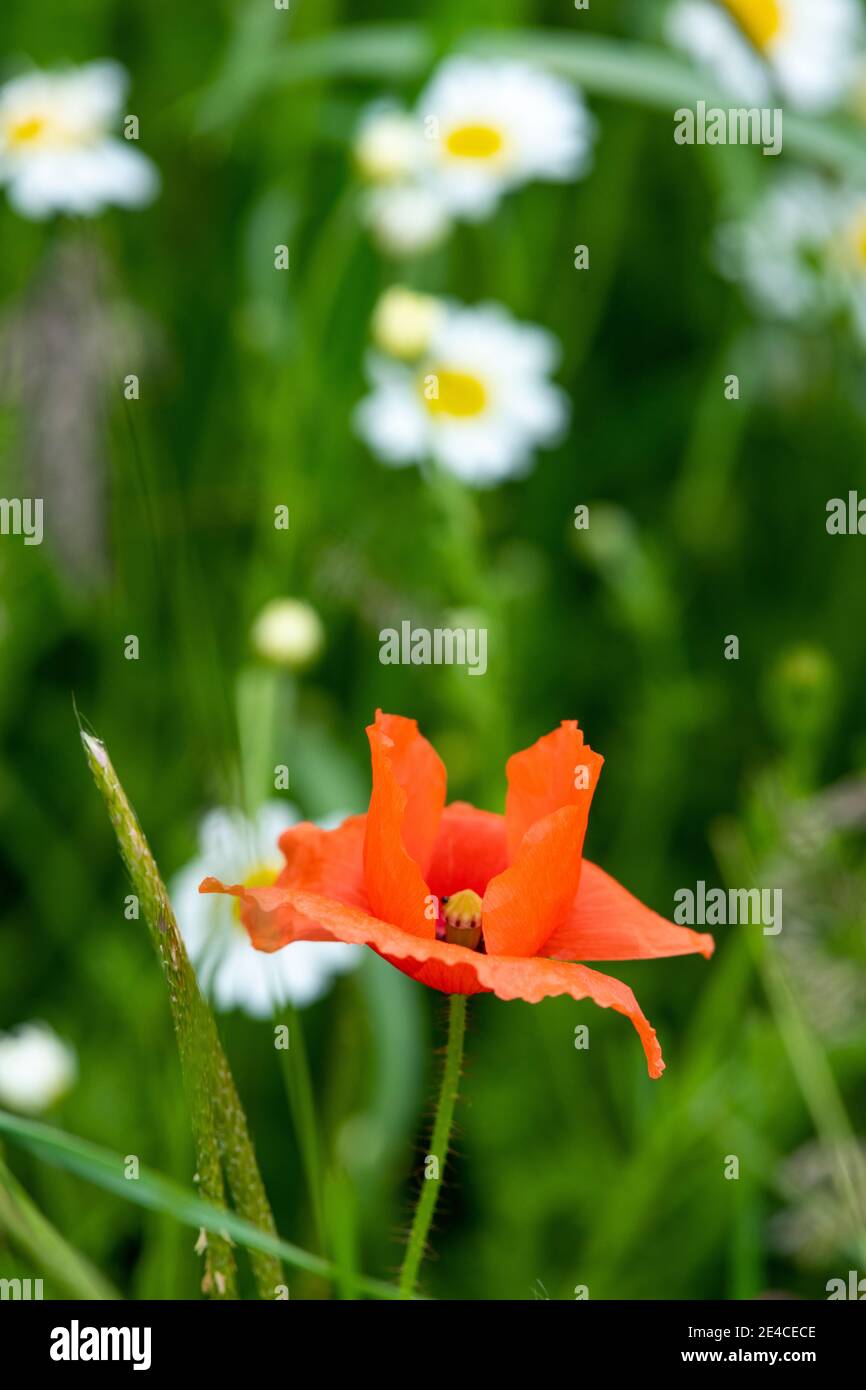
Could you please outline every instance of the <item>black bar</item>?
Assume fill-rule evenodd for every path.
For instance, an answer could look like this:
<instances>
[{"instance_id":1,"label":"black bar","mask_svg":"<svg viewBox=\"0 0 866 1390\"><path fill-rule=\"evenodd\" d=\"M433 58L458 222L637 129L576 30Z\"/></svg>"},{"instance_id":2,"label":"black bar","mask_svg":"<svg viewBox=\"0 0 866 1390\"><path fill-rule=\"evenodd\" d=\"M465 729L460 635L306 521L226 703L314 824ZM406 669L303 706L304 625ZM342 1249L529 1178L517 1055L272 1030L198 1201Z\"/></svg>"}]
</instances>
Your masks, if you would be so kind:
<instances>
[{"instance_id":1,"label":"black bar","mask_svg":"<svg viewBox=\"0 0 866 1390\"><path fill-rule=\"evenodd\" d=\"M860 1364L866 1326L859 1298L834 1301L764 1300L749 1302L472 1302L291 1302L123 1302L100 1304L64 1301L7 1300L0 1303L0 1342L5 1366L16 1361L53 1379L111 1374L159 1375L189 1372L197 1379L213 1373L223 1382L233 1376L290 1375L311 1362L325 1375L344 1357L353 1374L393 1375L398 1359L406 1376L427 1378L438 1363L447 1376L477 1366L488 1373L499 1364L513 1371L528 1355L535 1364L534 1380L572 1365L575 1375L603 1365L617 1377L626 1371L721 1368L736 1372L741 1366L761 1366L769 1372L804 1366L822 1376Z\"/></svg>"}]
</instances>

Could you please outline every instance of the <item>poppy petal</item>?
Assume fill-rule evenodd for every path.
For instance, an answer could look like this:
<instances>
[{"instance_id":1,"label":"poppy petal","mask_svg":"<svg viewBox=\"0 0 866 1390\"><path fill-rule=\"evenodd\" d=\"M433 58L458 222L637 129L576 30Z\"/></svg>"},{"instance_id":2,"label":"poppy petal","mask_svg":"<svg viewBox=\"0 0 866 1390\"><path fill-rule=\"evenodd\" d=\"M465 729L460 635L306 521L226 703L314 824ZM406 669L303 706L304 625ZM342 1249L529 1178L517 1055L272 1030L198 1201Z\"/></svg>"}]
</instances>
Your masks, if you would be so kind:
<instances>
[{"instance_id":1,"label":"poppy petal","mask_svg":"<svg viewBox=\"0 0 866 1390\"><path fill-rule=\"evenodd\" d=\"M582 809L584 828L604 760L586 744L576 721L569 720L530 747L511 756L506 765L508 788L506 800L506 818L509 860L514 861L525 833L535 823L564 806L575 806Z\"/></svg>"},{"instance_id":2,"label":"poppy petal","mask_svg":"<svg viewBox=\"0 0 866 1390\"><path fill-rule=\"evenodd\" d=\"M483 896L482 927L486 950L489 955L536 956L556 926L566 917L577 893L581 866L580 848L585 830L585 816L582 808L566 806L539 821L524 836L517 858L508 868L490 881Z\"/></svg>"},{"instance_id":3,"label":"poppy petal","mask_svg":"<svg viewBox=\"0 0 866 1390\"><path fill-rule=\"evenodd\" d=\"M335 828L327 830L308 822L301 822L290 827L280 836L279 845L286 862L276 882L300 890L311 892L359 907L367 907L363 866L363 849L366 826L366 815L357 815L348 818Z\"/></svg>"},{"instance_id":4,"label":"poppy petal","mask_svg":"<svg viewBox=\"0 0 866 1390\"><path fill-rule=\"evenodd\" d=\"M700 953L709 959L716 947L712 936L672 924L647 907L601 868L584 859L578 892L570 912L544 944L543 955L564 960L618 960L655 958Z\"/></svg>"},{"instance_id":5,"label":"poppy petal","mask_svg":"<svg viewBox=\"0 0 866 1390\"><path fill-rule=\"evenodd\" d=\"M504 816L479 810L467 803L457 802L445 807L428 876L431 891L440 897L449 896L464 889L471 889L483 897L488 881L508 867Z\"/></svg>"},{"instance_id":6,"label":"poppy petal","mask_svg":"<svg viewBox=\"0 0 866 1390\"><path fill-rule=\"evenodd\" d=\"M586 745L576 721L571 720L507 761L506 827L510 867L490 882L484 895L482 925L487 953L494 955L535 956L571 908L579 888L582 851L592 797L604 760Z\"/></svg>"},{"instance_id":7,"label":"poppy petal","mask_svg":"<svg viewBox=\"0 0 866 1390\"><path fill-rule=\"evenodd\" d=\"M612 1008L630 1019L641 1038L650 1076L657 1079L665 1068L656 1034L639 1007L631 989L622 982L582 965L538 958L494 957L433 938L421 940L356 908L311 894L280 887L248 889L241 885L225 886L212 877L203 881L200 891L229 893L242 900L244 921L257 948L272 951L297 940L330 940L369 945L397 968L423 983L444 992L468 994L490 991L503 1000L521 999L534 1004L544 998L566 994L579 1001L588 997L602 1008Z\"/></svg>"},{"instance_id":8,"label":"poppy petal","mask_svg":"<svg viewBox=\"0 0 866 1390\"><path fill-rule=\"evenodd\" d=\"M368 727L372 765L372 792L367 818L363 855L366 895L375 916L419 937L435 936L435 912L431 917L427 911L430 892L425 879L432 857L444 805L446 779L445 768L432 746L419 732L416 721L377 712L375 723Z\"/></svg>"}]
</instances>

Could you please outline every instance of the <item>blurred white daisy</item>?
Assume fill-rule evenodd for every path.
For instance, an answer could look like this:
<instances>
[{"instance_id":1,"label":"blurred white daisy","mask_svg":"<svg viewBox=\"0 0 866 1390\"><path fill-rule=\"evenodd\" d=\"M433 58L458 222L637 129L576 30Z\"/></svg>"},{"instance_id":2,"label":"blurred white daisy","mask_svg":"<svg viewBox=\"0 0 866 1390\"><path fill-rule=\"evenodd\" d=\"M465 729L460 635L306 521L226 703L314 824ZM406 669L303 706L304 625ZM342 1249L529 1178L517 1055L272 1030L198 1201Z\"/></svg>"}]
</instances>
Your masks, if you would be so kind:
<instances>
[{"instance_id":1,"label":"blurred white daisy","mask_svg":"<svg viewBox=\"0 0 866 1390\"><path fill-rule=\"evenodd\" d=\"M0 1104L25 1114L38 1114L49 1108L69 1090L76 1080L78 1068L75 1051L60 1038L50 1026L41 1022L30 1022L0 1036Z\"/></svg>"},{"instance_id":2,"label":"blurred white daisy","mask_svg":"<svg viewBox=\"0 0 866 1390\"><path fill-rule=\"evenodd\" d=\"M567 425L568 405L565 394L548 380L560 356L558 343L550 333L534 325L517 323L496 303L467 307L443 301L422 355L411 365L374 353L368 362L373 391L356 408L355 423L359 434L384 463L398 467L430 459L468 483L485 487L529 471L537 448L555 443Z\"/></svg>"},{"instance_id":3,"label":"blurred white daisy","mask_svg":"<svg viewBox=\"0 0 866 1390\"><path fill-rule=\"evenodd\" d=\"M7 82L0 90L0 182L7 184L9 200L16 210L29 218L42 219L56 212L93 216L109 205L139 206L153 199L160 185L154 164L131 143L112 133L121 118L128 79L123 67L111 61L101 61L59 72L33 71Z\"/></svg>"},{"instance_id":4,"label":"blurred white daisy","mask_svg":"<svg viewBox=\"0 0 866 1390\"><path fill-rule=\"evenodd\" d=\"M777 95L799 108L816 111L827 110L841 102L855 77L858 50L863 44L863 14L858 0L677 0L666 18L669 39L710 70L730 95L754 104L767 104Z\"/></svg>"},{"instance_id":5,"label":"blurred white daisy","mask_svg":"<svg viewBox=\"0 0 866 1390\"><path fill-rule=\"evenodd\" d=\"M448 59L437 69L411 115L392 105L377 104L364 113L355 142L355 158L361 172L372 185L364 204L364 214L382 248L393 256L412 256L438 245L448 232L453 218L478 221L491 214L505 192L531 180L567 181L583 174L590 165L595 124L577 90L567 82L521 62L484 60L461 56Z\"/></svg>"},{"instance_id":6,"label":"blurred white daisy","mask_svg":"<svg viewBox=\"0 0 866 1390\"><path fill-rule=\"evenodd\" d=\"M760 312L788 321L798 321L813 327L848 316L862 341L866 344L866 191L838 188L811 174L790 174L783 177L766 192L748 217L721 227L717 237L718 263L724 274L741 283L748 298Z\"/></svg>"},{"instance_id":7,"label":"blurred white daisy","mask_svg":"<svg viewBox=\"0 0 866 1390\"><path fill-rule=\"evenodd\" d=\"M516 61L490 61L460 55L444 61L418 100L417 113L424 132L427 151L427 178L447 209L455 216L477 221L492 213L504 192L532 180L567 181L582 175L590 164L595 125L575 87L564 80Z\"/></svg>"},{"instance_id":8,"label":"blurred white daisy","mask_svg":"<svg viewBox=\"0 0 866 1390\"><path fill-rule=\"evenodd\" d=\"M200 825L198 855L177 874L170 885L170 895L182 935L202 989L220 1011L239 1009L255 1018L268 1018L283 1005L308 1006L328 991L335 975L356 967L360 957L359 948L341 944L302 942L275 953L258 952L251 944L234 899L215 894L201 895L197 889L203 878L217 871L225 881L244 883L249 887L271 885L284 865L277 843L282 832L299 819L292 806L275 800L262 806L252 821L236 810L218 809L209 812Z\"/></svg>"}]
</instances>

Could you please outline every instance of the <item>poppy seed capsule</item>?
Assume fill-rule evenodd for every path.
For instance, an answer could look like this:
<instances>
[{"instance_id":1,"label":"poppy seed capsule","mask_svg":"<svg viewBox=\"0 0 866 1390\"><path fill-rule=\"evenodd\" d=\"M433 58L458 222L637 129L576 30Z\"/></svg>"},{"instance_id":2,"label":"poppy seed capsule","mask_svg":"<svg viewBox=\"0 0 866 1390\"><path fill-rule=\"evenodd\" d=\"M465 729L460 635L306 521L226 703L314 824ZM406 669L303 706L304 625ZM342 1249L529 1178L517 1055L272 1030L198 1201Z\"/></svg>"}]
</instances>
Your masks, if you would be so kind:
<instances>
[{"instance_id":1,"label":"poppy seed capsule","mask_svg":"<svg viewBox=\"0 0 866 1390\"><path fill-rule=\"evenodd\" d=\"M482 899L474 890L463 890L441 901L441 910L445 927L445 939L452 944L458 944L473 950L477 949L481 940Z\"/></svg>"}]
</instances>

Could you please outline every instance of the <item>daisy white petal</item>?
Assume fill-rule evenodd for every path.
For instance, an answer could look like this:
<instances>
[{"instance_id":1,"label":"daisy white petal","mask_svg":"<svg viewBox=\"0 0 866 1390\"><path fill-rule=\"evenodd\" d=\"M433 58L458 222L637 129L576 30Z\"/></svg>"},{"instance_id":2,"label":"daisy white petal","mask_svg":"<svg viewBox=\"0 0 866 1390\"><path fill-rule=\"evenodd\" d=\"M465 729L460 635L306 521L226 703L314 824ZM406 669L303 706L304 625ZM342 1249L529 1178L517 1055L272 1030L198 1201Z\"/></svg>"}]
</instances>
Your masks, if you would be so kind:
<instances>
[{"instance_id":1,"label":"daisy white petal","mask_svg":"<svg viewBox=\"0 0 866 1390\"><path fill-rule=\"evenodd\" d=\"M373 387L371 394L358 404L354 416L354 424L359 435L382 462L392 466L420 463L427 457L429 440L428 422L423 402L417 389L417 380L412 370L371 353L366 366Z\"/></svg>"},{"instance_id":2,"label":"daisy white petal","mask_svg":"<svg viewBox=\"0 0 866 1390\"><path fill-rule=\"evenodd\" d=\"M214 863L224 865L224 878L256 887L273 882L284 865L277 843L282 832L298 820L297 812L288 804L274 801L263 805L252 820L235 810L217 809L205 816L199 831L199 855L176 875L169 888L179 927L202 989L220 1011L240 1010L255 1018L268 1018L287 1002L303 1007L324 995L335 976L357 966L359 955L357 948L304 942L304 949L268 954L254 950L232 900L199 895L198 884L212 872ZM228 910L214 910L221 903Z\"/></svg>"},{"instance_id":3,"label":"daisy white petal","mask_svg":"<svg viewBox=\"0 0 866 1390\"><path fill-rule=\"evenodd\" d=\"M755 104L767 104L776 94L798 109L822 111L839 104L854 81L858 52L864 41L863 14L858 0L676 0L668 14L667 29L670 40L712 72L730 95Z\"/></svg>"}]
</instances>

